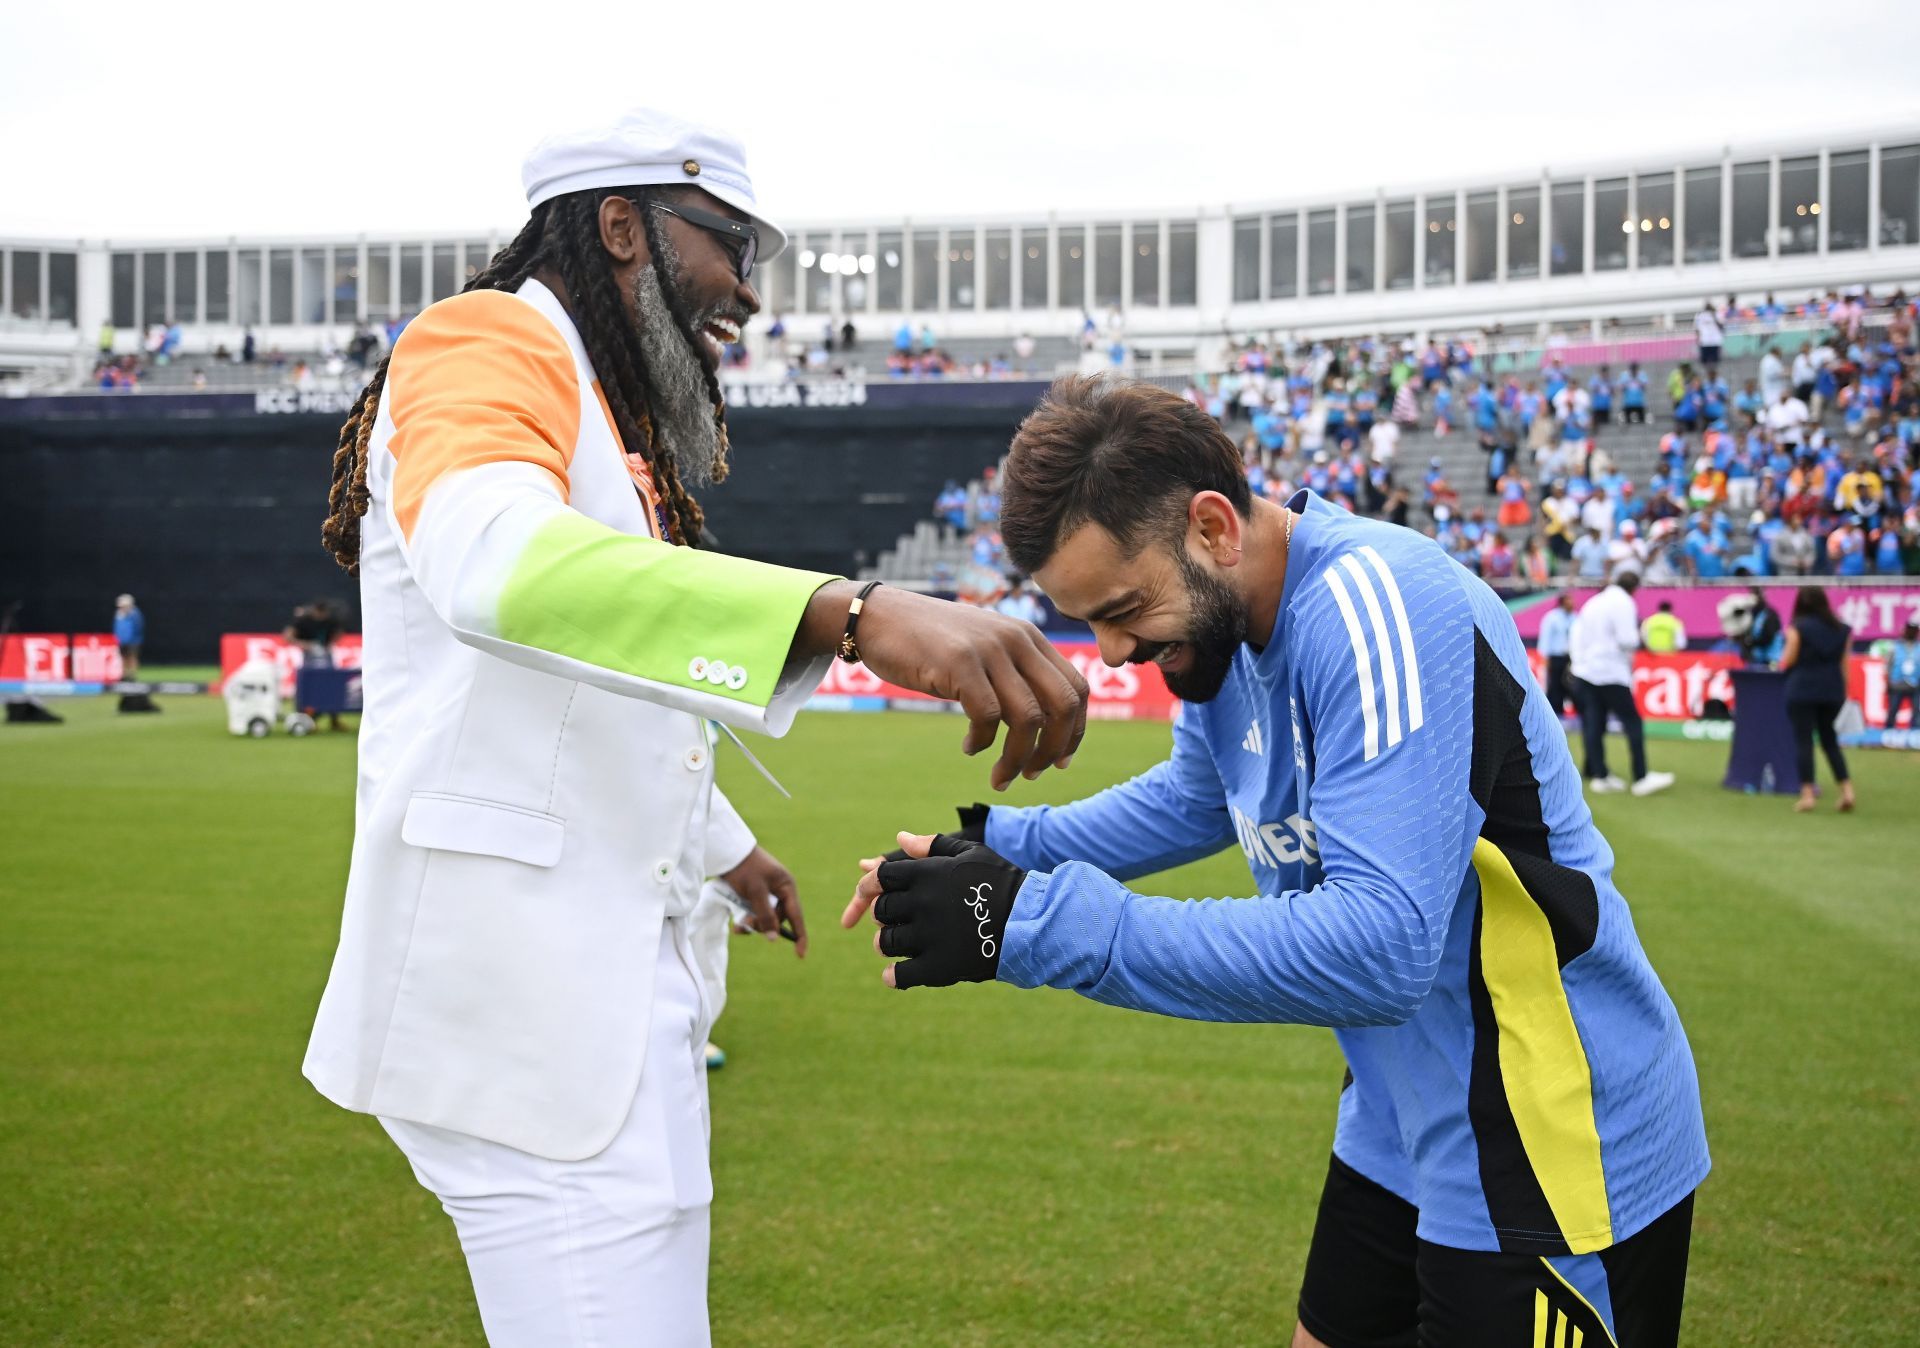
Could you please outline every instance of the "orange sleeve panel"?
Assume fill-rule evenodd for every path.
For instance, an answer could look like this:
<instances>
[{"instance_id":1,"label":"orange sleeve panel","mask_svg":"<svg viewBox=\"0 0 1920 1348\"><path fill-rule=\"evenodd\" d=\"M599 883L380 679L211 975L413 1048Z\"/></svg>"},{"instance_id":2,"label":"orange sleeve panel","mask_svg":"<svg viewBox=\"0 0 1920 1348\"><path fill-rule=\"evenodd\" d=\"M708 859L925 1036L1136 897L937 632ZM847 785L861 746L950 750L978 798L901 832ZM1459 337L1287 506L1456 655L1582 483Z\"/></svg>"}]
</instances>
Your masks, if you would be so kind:
<instances>
[{"instance_id":1,"label":"orange sleeve panel","mask_svg":"<svg viewBox=\"0 0 1920 1348\"><path fill-rule=\"evenodd\" d=\"M393 509L403 534L410 542L428 491L442 475L492 462L523 462L543 468L554 477L564 501L569 493L568 469L579 431L580 405L577 368L567 342L547 318L523 300L504 291L467 292L432 305L406 326L394 349L387 377L388 405L395 428L388 445L397 462L393 476Z\"/></svg>"}]
</instances>

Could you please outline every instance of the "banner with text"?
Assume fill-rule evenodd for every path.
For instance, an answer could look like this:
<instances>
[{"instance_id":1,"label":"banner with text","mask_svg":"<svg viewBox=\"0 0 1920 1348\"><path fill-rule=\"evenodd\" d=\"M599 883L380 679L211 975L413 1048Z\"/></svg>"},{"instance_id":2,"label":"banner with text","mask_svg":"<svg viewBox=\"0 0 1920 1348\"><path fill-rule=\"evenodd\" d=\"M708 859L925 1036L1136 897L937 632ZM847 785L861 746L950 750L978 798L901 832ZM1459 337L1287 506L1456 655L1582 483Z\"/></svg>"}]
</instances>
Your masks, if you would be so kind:
<instances>
[{"instance_id":1,"label":"banner with text","mask_svg":"<svg viewBox=\"0 0 1920 1348\"><path fill-rule=\"evenodd\" d=\"M1898 636L1905 623L1920 622L1920 585L1835 585L1828 587L1828 597L1836 615L1853 630L1854 638L1867 641ZM1657 611L1662 601L1671 603L1691 642L1702 644L1723 639L1716 607L1722 599L1743 591L1740 587L1720 586L1667 587L1642 585L1633 595L1636 608L1642 619ZM1557 600L1557 592L1544 591L1510 605L1522 637L1531 642L1538 638L1540 622ZM1762 583L1762 594L1784 623L1792 610L1796 587L1769 586ZM1598 592L1585 587L1572 590L1577 606Z\"/></svg>"},{"instance_id":2,"label":"banner with text","mask_svg":"<svg viewBox=\"0 0 1920 1348\"><path fill-rule=\"evenodd\" d=\"M1636 705L1645 719L1657 721L1679 721L1701 718L1710 699L1723 702L1730 711L1735 703L1733 682L1728 672L1742 666L1739 656L1722 652L1655 654L1641 652L1634 657L1634 688ZM1849 662L1848 689L1850 699L1858 703L1868 724L1877 726L1884 723L1889 702L1886 661L1857 656ZM1536 678L1544 684L1546 660L1530 649L1529 660ZM1902 724L1912 724L1912 712L1903 712Z\"/></svg>"},{"instance_id":3,"label":"banner with text","mask_svg":"<svg viewBox=\"0 0 1920 1348\"><path fill-rule=\"evenodd\" d=\"M295 675L304 662L304 652L281 635L266 633L228 633L222 635L220 650L221 684L245 663L257 659L272 661L280 669L282 697L292 697L294 690ZM358 668L361 662L362 638L357 634L342 634L331 648L334 666L342 668Z\"/></svg>"},{"instance_id":4,"label":"banner with text","mask_svg":"<svg viewBox=\"0 0 1920 1348\"><path fill-rule=\"evenodd\" d=\"M1089 717L1103 719L1172 720L1177 704L1158 667L1149 663L1111 668L1103 662L1094 643L1058 643L1057 647L1089 684ZM863 666L835 660L809 705L812 709L848 711L893 710L954 710L956 705L888 683Z\"/></svg>"}]
</instances>

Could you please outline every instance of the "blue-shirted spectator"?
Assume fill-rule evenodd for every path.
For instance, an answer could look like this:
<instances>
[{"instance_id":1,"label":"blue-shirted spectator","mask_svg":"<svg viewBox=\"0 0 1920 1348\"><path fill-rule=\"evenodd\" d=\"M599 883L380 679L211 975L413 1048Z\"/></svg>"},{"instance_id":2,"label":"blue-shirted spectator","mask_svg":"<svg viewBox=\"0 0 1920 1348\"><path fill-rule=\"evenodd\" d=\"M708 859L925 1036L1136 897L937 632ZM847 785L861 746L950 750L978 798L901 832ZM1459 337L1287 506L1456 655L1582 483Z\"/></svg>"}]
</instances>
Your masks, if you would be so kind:
<instances>
[{"instance_id":1,"label":"blue-shirted spectator","mask_svg":"<svg viewBox=\"0 0 1920 1348\"><path fill-rule=\"evenodd\" d=\"M122 662L122 677L128 679L137 678L145 627L144 616L131 594L123 593L116 598L113 632Z\"/></svg>"},{"instance_id":2,"label":"blue-shirted spectator","mask_svg":"<svg viewBox=\"0 0 1920 1348\"><path fill-rule=\"evenodd\" d=\"M1703 579L1717 579L1727 575L1725 542L1708 524L1703 516L1696 516L1683 544L1683 550L1695 577Z\"/></svg>"},{"instance_id":3,"label":"blue-shirted spectator","mask_svg":"<svg viewBox=\"0 0 1920 1348\"><path fill-rule=\"evenodd\" d=\"M1608 543L1597 527L1587 529L1574 543L1572 551L1578 577L1583 580L1602 580L1606 578Z\"/></svg>"},{"instance_id":4,"label":"blue-shirted spectator","mask_svg":"<svg viewBox=\"0 0 1920 1348\"><path fill-rule=\"evenodd\" d=\"M1887 659L1888 707L1884 728L1893 730L1903 705L1913 714L1914 725L1920 726L1920 624L1911 621L1905 624L1900 638L1893 644Z\"/></svg>"},{"instance_id":5,"label":"blue-shirted spectator","mask_svg":"<svg viewBox=\"0 0 1920 1348\"><path fill-rule=\"evenodd\" d=\"M1545 689L1549 703L1557 716L1565 718L1567 708L1574 700L1568 680L1574 605L1572 593L1562 592L1556 600L1554 606L1541 620L1536 646L1539 653L1546 661Z\"/></svg>"},{"instance_id":6,"label":"blue-shirted spectator","mask_svg":"<svg viewBox=\"0 0 1920 1348\"><path fill-rule=\"evenodd\" d=\"M1593 423L1596 427L1610 425L1612 417L1614 389L1608 366L1603 364L1587 384Z\"/></svg>"},{"instance_id":7,"label":"blue-shirted spectator","mask_svg":"<svg viewBox=\"0 0 1920 1348\"><path fill-rule=\"evenodd\" d=\"M1647 381L1637 362L1629 363L1627 373L1621 378L1620 387L1623 421L1627 424L1644 424L1646 419L1647 397Z\"/></svg>"}]
</instances>

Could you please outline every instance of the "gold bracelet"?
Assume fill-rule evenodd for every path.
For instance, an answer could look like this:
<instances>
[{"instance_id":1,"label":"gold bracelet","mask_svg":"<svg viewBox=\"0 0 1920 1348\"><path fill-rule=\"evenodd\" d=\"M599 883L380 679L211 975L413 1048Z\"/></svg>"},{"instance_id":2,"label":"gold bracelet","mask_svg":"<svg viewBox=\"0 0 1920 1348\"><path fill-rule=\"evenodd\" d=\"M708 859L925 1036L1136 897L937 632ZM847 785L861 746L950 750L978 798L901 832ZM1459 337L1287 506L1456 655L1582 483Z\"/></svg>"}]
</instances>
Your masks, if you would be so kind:
<instances>
[{"instance_id":1,"label":"gold bracelet","mask_svg":"<svg viewBox=\"0 0 1920 1348\"><path fill-rule=\"evenodd\" d=\"M857 624L867 598L882 582L875 580L867 583L851 602L847 623L838 647L838 658L848 663L859 663L861 659L855 640Z\"/></svg>"}]
</instances>

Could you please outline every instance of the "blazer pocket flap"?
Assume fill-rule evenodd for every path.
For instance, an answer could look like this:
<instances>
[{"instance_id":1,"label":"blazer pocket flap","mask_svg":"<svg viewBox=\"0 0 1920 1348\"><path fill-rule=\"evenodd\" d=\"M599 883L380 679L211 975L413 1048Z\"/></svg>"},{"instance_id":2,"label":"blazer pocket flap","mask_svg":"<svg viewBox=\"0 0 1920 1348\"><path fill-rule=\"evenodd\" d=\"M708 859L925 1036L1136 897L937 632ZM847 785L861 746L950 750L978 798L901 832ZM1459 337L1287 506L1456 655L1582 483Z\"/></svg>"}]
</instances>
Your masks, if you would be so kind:
<instances>
[{"instance_id":1,"label":"blazer pocket flap","mask_svg":"<svg viewBox=\"0 0 1920 1348\"><path fill-rule=\"evenodd\" d=\"M560 817L496 802L440 793L416 792L411 796L402 827L402 841L418 847L498 857L540 867L553 867L561 857L565 823Z\"/></svg>"}]
</instances>

